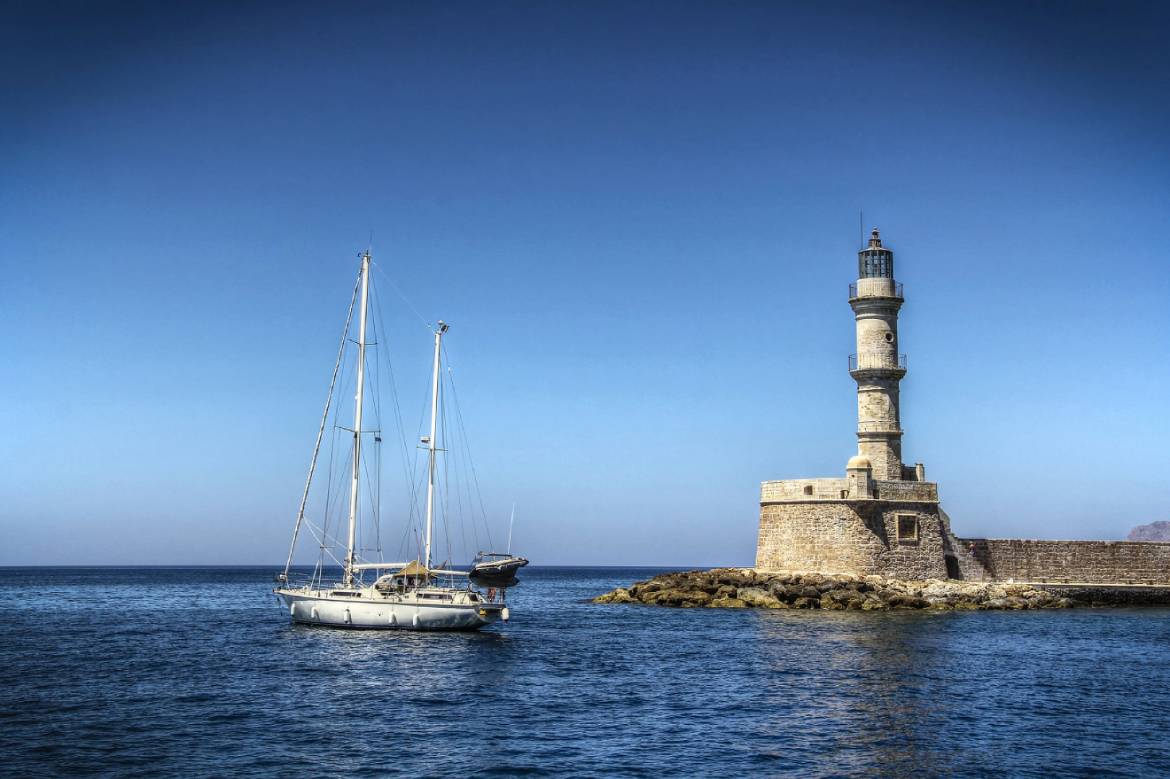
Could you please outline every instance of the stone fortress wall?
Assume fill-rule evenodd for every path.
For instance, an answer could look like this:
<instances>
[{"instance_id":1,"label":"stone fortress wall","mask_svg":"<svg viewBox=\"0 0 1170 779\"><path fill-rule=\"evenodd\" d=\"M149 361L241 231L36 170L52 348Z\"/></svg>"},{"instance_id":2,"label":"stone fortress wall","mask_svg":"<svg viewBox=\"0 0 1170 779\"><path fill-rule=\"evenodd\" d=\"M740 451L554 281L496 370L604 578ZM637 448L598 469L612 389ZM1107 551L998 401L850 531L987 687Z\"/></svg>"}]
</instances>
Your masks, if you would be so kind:
<instances>
[{"instance_id":1,"label":"stone fortress wall","mask_svg":"<svg viewBox=\"0 0 1170 779\"><path fill-rule=\"evenodd\" d=\"M1136 542L959 539L952 533L950 519L940 506L937 484L925 481L925 469L921 462L909 467L902 460L899 383L906 372L905 356L899 353L898 312L903 304L902 287L894 279L894 257L874 229L868 245L858 253L858 282L850 287L850 305L855 314L857 353L849 357L850 374L858 385L858 454L847 462L844 477L764 481L761 486L761 507L756 566L761 571L865 575L874 574L897 579L949 579L1062 584L1170 584L1170 543Z\"/></svg>"},{"instance_id":2,"label":"stone fortress wall","mask_svg":"<svg viewBox=\"0 0 1170 779\"><path fill-rule=\"evenodd\" d=\"M1170 543L1113 541L1073 541L1006 539L958 539L959 544L966 549L986 571L988 580L1040 583L1155 584L1170 584Z\"/></svg>"}]
</instances>

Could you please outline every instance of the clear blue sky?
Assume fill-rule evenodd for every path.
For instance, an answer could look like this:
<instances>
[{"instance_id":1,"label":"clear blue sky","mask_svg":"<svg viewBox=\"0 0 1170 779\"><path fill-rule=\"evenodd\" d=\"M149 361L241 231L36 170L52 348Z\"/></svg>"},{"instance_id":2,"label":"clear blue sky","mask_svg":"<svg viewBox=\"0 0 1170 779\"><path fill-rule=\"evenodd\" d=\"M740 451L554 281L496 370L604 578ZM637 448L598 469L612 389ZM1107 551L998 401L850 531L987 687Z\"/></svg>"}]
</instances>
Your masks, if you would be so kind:
<instances>
[{"instance_id":1,"label":"clear blue sky","mask_svg":"<svg viewBox=\"0 0 1170 779\"><path fill-rule=\"evenodd\" d=\"M450 342L489 512L502 519L517 500L516 545L537 563L750 564L754 553L760 480L838 474L855 448L855 387L845 370L854 335L845 287L855 278L859 207L893 247L906 295L900 337L911 368L902 386L906 460L923 461L961 535L1119 539L1135 524L1169 518L1170 364L1170 66L1164 52L1170 16L1164 3L421 3L14 3L0 26L0 563L277 563L283 556L359 251L372 236L377 259L424 317L454 321ZM408 312L397 331L423 355L403 367L425 372L426 331Z\"/></svg>"}]
</instances>

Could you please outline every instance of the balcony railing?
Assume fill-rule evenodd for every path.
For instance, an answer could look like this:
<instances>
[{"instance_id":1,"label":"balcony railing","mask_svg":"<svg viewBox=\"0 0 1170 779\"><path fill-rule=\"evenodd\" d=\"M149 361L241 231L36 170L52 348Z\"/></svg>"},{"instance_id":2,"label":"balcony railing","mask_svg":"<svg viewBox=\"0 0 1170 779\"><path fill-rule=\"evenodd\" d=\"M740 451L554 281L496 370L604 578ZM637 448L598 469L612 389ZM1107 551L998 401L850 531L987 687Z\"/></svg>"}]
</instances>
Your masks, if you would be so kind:
<instances>
[{"instance_id":1,"label":"balcony railing","mask_svg":"<svg viewBox=\"0 0 1170 779\"><path fill-rule=\"evenodd\" d=\"M873 353L850 354L848 358L848 368L850 372L861 370L900 370L905 371L907 367L907 358L905 354L896 355L877 352Z\"/></svg>"},{"instance_id":2,"label":"balcony railing","mask_svg":"<svg viewBox=\"0 0 1170 779\"><path fill-rule=\"evenodd\" d=\"M854 299L866 297L892 298L903 299L903 285L887 278L869 278L859 280L859 282L849 284L849 299Z\"/></svg>"}]
</instances>

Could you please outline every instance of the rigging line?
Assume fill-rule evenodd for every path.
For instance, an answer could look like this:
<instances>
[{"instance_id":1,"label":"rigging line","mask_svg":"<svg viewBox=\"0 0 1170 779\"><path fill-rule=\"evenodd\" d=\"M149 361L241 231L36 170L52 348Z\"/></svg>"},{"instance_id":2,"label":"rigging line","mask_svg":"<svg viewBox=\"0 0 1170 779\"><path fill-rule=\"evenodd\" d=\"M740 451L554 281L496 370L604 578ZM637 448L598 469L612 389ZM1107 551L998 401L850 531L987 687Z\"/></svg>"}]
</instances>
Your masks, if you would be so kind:
<instances>
[{"instance_id":1,"label":"rigging line","mask_svg":"<svg viewBox=\"0 0 1170 779\"><path fill-rule=\"evenodd\" d=\"M375 302L375 314L378 323L379 341L385 339L384 356L389 374L391 396L394 406L394 419L398 433L402 457L401 462L404 478L411 485L411 475L408 466L410 459L402 416L400 401L389 341L389 330L385 327L380 300L380 294L377 294ZM375 284L375 291L378 291Z\"/></svg>"},{"instance_id":2,"label":"rigging line","mask_svg":"<svg viewBox=\"0 0 1170 779\"><path fill-rule=\"evenodd\" d=\"M381 515L382 483L381 479L382 467L381 463L382 457L382 449L380 436L375 438L375 454L376 494L374 500L374 515L376 543L376 551L380 558L382 554L381 525Z\"/></svg>"},{"instance_id":3,"label":"rigging line","mask_svg":"<svg viewBox=\"0 0 1170 779\"><path fill-rule=\"evenodd\" d=\"M419 504L423 490L422 486L427 470L427 466L423 466L421 472L419 467L423 460L418 447L416 445L416 455L413 462L411 486L412 490L410 515L409 520L412 527L417 523L422 524L422 510ZM424 394L420 410L418 427L416 432L415 441L420 441L426 418L426 412L430 397L430 387L428 386Z\"/></svg>"},{"instance_id":4,"label":"rigging line","mask_svg":"<svg viewBox=\"0 0 1170 779\"><path fill-rule=\"evenodd\" d=\"M336 524L340 527L344 524L342 519L341 502L347 498L347 491L341 487L350 476L346 471L352 472L352 450L348 450L348 454L343 462L344 470L339 472L337 480L337 488L334 492L333 504L325 506L325 527L328 528L328 518L336 514L339 518ZM340 539L334 539L334 543L340 547ZM336 432L339 437L342 430L339 427Z\"/></svg>"},{"instance_id":5,"label":"rigging line","mask_svg":"<svg viewBox=\"0 0 1170 779\"><path fill-rule=\"evenodd\" d=\"M332 506L333 494L333 488L335 477L336 453L337 449L336 445L339 428L335 425L333 426L330 443L330 452L326 486L326 491L323 510L323 527L327 528L328 524L328 520Z\"/></svg>"},{"instance_id":6,"label":"rigging line","mask_svg":"<svg viewBox=\"0 0 1170 779\"><path fill-rule=\"evenodd\" d=\"M377 459L375 472L375 476L371 476L369 459L362 463L366 481L366 491L371 503L368 509L373 511L373 526L375 537L375 542L380 549L380 529L377 509L380 498L380 446L374 446ZM372 399L369 405L374 414L375 428L371 430L359 431L357 435L374 433L376 445L380 440L381 427L380 408L378 403L380 389L378 381L377 340L373 344L375 348L374 362ZM359 520L358 531L364 540L366 536ZM369 375L369 358L365 358L366 375ZM377 339L379 334L375 326L373 335ZM362 551L370 551L370 548L359 546Z\"/></svg>"},{"instance_id":7,"label":"rigging line","mask_svg":"<svg viewBox=\"0 0 1170 779\"><path fill-rule=\"evenodd\" d=\"M470 478L466 478L466 466L458 446L450 446L447 456L454 466L455 476L454 487L456 498L460 532L465 552L472 556L479 547L479 542L476 524L472 515L470 522L476 549L469 549L467 538L467 524L466 517L473 514L473 507L469 487ZM466 514L463 505L463 498L466 491L468 500ZM450 375L449 365L446 379L449 381Z\"/></svg>"},{"instance_id":8,"label":"rigging line","mask_svg":"<svg viewBox=\"0 0 1170 779\"><path fill-rule=\"evenodd\" d=\"M413 533L416 540L417 553L422 551L417 542L419 511L418 502L422 487L422 481L426 471L420 472L418 466L422 458L416 446L416 453L413 463L411 476L408 482L410 493L409 513L404 528L400 549L401 556L406 558L409 541Z\"/></svg>"},{"instance_id":9,"label":"rigging line","mask_svg":"<svg viewBox=\"0 0 1170 779\"><path fill-rule=\"evenodd\" d=\"M327 542L327 538L323 532L321 536L317 536L317 529L313 523L307 520L305 525L313 536L323 545L321 547L324 553L329 555L338 565L342 565L341 561L330 551ZM318 567L323 566L323 555L322 560L318 562Z\"/></svg>"},{"instance_id":10,"label":"rigging line","mask_svg":"<svg viewBox=\"0 0 1170 779\"><path fill-rule=\"evenodd\" d=\"M478 475L471 452L469 436L468 436L461 411L461 407L453 374L448 363L448 372L453 402L455 407L457 420L459 424L474 482L477 497L479 501L481 513L489 546L494 546L491 535L490 527L487 521L486 510L484 506L482 492L478 478Z\"/></svg>"},{"instance_id":11,"label":"rigging line","mask_svg":"<svg viewBox=\"0 0 1170 779\"><path fill-rule=\"evenodd\" d=\"M375 541L375 551L380 562L382 557L381 518L382 480L382 431L383 427L381 409L381 370L382 332L376 320L373 325L376 340L373 358L375 391L373 401L377 431L374 435L374 493L372 497ZM375 289L375 309L378 305L378 297Z\"/></svg>"},{"instance_id":12,"label":"rigging line","mask_svg":"<svg viewBox=\"0 0 1170 779\"><path fill-rule=\"evenodd\" d=\"M325 513L324 522L327 530L329 517L333 509L334 492L335 484L339 496L341 489L341 479L335 470L337 462L338 440L341 428L338 423L341 403L335 403L333 413L333 435L331 440L329 477L327 483L327 491L324 509ZM340 379L337 392L348 385L350 367L347 362L343 362Z\"/></svg>"},{"instance_id":13,"label":"rigging line","mask_svg":"<svg viewBox=\"0 0 1170 779\"><path fill-rule=\"evenodd\" d=\"M376 426L380 432L382 427L381 408L380 402L381 396L381 383L380 369L381 363L378 358L381 348L382 333L376 319L369 324L375 339L370 345L374 346L373 355L373 365L374 369L372 378L373 390L373 401L371 405L375 418ZM376 312L378 303L377 290L371 286L371 296ZM369 367L369 359L367 359L367 371Z\"/></svg>"},{"instance_id":14,"label":"rigging line","mask_svg":"<svg viewBox=\"0 0 1170 779\"><path fill-rule=\"evenodd\" d=\"M464 518L468 515L464 512L463 503L463 493L466 481L462 475L463 460L458 457L458 447L453 447L448 453L448 459L452 461L456 475L454 486L456 501L456 509L459 519L459 528L464 552L472 556L475 550L471 550L468 545L467 532L467 522ZM473 536L476 536L474 522L472 520ZM478 546L478 538L476 538L476 546Z\"/></svg>"},{"instance_id":15,"label":"rigging line","mask_svg":"<svg viewBox=\"0 0 1170 779\"><path fill-rule=\"evenodd\" d=\"M466 524L470 524L475 544L475 551L483 550L478 535L478 524L475 519L474 502L472 494L472 480L469 474L470 469L463 455L468 449L465 430L460 433L460 444L462 444L462 450L457 446L453 448L452 457L458 452L457 467L458 486L461 490L459 494L460 500L460 508L462 512L462 497L466 492L467 504L467 514L470 518L470 523L460 522L464 530L464 541L466 545ZM447 380L451 381L451 371L449 365ZM457 416L459 412L458 403L456 403Z\"/></svg>"},{"instance_id":16,"label":"rigging line","mask_svg":"<svg viewBox=\"0 0 1170 779\"><path fill-rule=\"evenodd\" d=\"M376 535L378 532L377 502L380 496L373 485L377 485L380 487L375 479L377 475L377 468L376 466L374 476L371 476L370 469L370 465L368 460L362 463L366 478L367 490L371 503L370 508L373 518L373 523ZM380 446L376 445L374 448L376 461L380 462ZM381 541L376 539L379 545ZM368 548L364 551L371 551Z\"/></svg>"},{"instance_id":17,"label":"rigging line","mask_svg":"<svg viewBox=\"0 0 1170 779\"><path fill-rule=\"evenodd\" d=\"M407 517L399 548L400 557L405 555L417 502L415 483L410 467L411 461L406 439L406 430L402 417L401 406L389 341L389 329L385 326L379 286L374 284L375 298L374 310L379 338L379 344L376 354L385 360L388 370L391 394L400 455L400 464L405 482L408 488L411 502L408 508ZM378 365L378 398L381 399L380 360ZM379 408L379 427L381 427L381 413ZM381 476L381 468L379 459L379 479ZM417 457L414 462L417 468Z\"/></svg>"},{"instance_id":18,"label":"rigging line","mask_svg":"<svg viewBox=\"0 0 1170 779\"><path fill-rule=\"evenodd\" d=\"M344 352L346 338L351 325L352 315L361 279L361 273L359 272L349 306L338 352L331 378L330 385L314 447L309 470L298 511L296 524L285 567L284 574L286 578L291 564L304 513L325 427L329 414L334 389Z\"/></svg>"},{"instance_id":19,"label":"rigging line","mask_svg":"<svg viewBox=\"0 0 1170 779\"><path fill-rule=\"evenodd\" d=\"M411 492L412 498L410 515L405 526L401 550L405 556L407 543L413 533L416 540L416 552L419 556L415 559L421 559L422 548L418 542L418 520L421 512L418 508L418 496L421 495L424 478L426 471L418 472L417 463L422 457L416 457L416 475L411 482Z\"/></svg>"},{"instance_id":20,"label":"rigging line","mask_svg":"<svg viewBox=\"0 0 1170 779\"><path fill-rule=\"evenodd\" d=\"M451 557L452 551L450 542L449 523L449 487L450 483L449 472L450 458L444 454L443 461L443 478L441 494L442 517L444 537L448 557ZM447 431L446 404L445 392L443 390L443 382L439 382L439 413L441 438L445 448L448 440ZM438 442L434 442L436 446Z\"/></svg>"},{"instance_id":21,"label":"rigging line","mask_svg":"<svg viewBox=\"0 0 1170 779\"><path fill-rule=\"evenodd\" d=\"M467 523L463 507L463 482L461 469L462 461L458 456L459 451L457 446L448 446L445 459L450 465L455 474L455 479L448 479L447 486L448 495L453 491L456 499L456 518L458 525L464 553L468 552L466 527ZM447 416L446 406L444 404L444 432L446 436ZM444 387L444 397L447 391ZM450 441L445 436L444 441Z\"/></svg>"},{"instance_id":22,"label":"rigging line","mask_svg":"<svg viewBox=\"0 0 1170 779\"><path fill-rule=\"evenodd\" d=\"M371 265L382 274L395 292L410 310L429 331L432 331L432 326L414 307L393 281L389 274L382 270L379 263L376 263L371 260Z\"/></svg>"}]
</instances>

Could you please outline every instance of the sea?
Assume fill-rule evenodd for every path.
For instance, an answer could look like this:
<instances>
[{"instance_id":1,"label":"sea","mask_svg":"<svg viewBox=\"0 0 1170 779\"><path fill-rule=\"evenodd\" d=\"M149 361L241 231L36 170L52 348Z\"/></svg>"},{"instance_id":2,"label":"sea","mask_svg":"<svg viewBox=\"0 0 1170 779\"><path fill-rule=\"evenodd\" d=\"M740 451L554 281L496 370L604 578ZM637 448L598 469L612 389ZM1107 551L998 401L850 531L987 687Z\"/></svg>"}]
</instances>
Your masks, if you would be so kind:
<instances>
[{"instance_id":1,"label":"sea","mask_svg":"<svg viewBox=\"0 0 1170 779\"><path fill-rule=\"evenodd\" d=\"M843 612L683 609L589 603L592 596L657 574L664 569L529 567L510 596L512 621L474 633L359 632L291 625L272 593L274 567L0 568L0 598L6 617L0 636L0 774L6 776L409 777L742 777L1170 777L1170 609L1088 609L1023 612Z\"/></svg>"}]
</instances>

